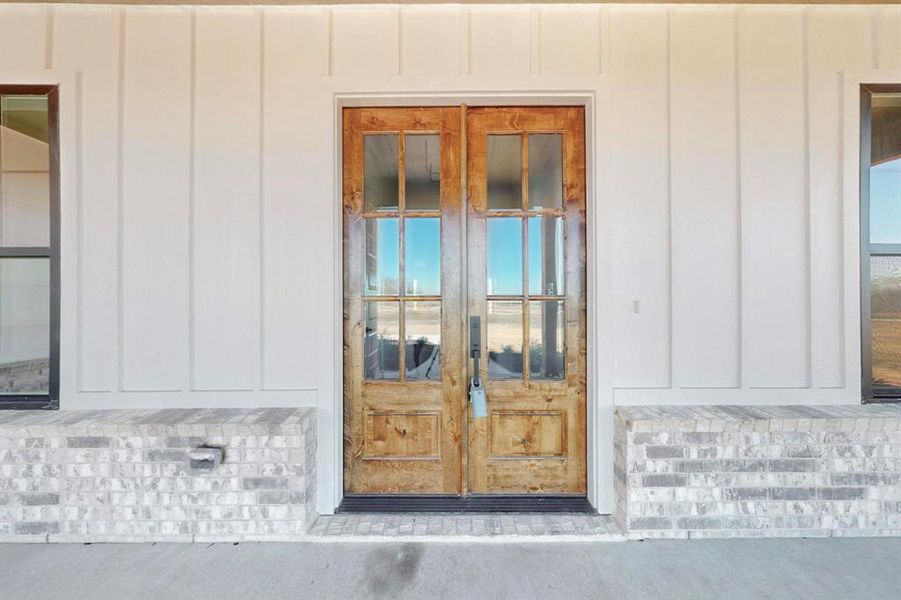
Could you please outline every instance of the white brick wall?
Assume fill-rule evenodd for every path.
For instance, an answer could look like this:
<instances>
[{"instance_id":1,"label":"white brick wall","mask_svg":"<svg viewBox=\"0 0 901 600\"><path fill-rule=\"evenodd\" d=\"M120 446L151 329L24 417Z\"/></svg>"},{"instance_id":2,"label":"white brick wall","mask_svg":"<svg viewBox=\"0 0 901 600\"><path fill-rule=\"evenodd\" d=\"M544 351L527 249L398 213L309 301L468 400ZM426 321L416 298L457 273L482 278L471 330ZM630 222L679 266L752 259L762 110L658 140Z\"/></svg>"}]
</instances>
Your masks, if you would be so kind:
<instances>
[{"instance_id":1,"label":"white brick wall","mask_svg":"<svg viewBox=\"0 0 901 600\"><path fill-rule=\"evenodd\" d=\"M615 437L615 463L618 523L633 538L660 537L901 535L901 405L871 405L867 406L794 407L624 407L616 410Z\"/></svg>"},{"instance_id":2,"label":"white brick wall","mask_svg":"<svg viewBox=\"0 0 901 600\"><path fill-rule=\"evenodd\" d=\"M66 411L0 412L0 541L205 541L290 539L305 534L315 518L315 409L255 409ZM224 448L224 462L211 472L190 471L187 451L202 444Z\"/></svg>"}]
</instances>

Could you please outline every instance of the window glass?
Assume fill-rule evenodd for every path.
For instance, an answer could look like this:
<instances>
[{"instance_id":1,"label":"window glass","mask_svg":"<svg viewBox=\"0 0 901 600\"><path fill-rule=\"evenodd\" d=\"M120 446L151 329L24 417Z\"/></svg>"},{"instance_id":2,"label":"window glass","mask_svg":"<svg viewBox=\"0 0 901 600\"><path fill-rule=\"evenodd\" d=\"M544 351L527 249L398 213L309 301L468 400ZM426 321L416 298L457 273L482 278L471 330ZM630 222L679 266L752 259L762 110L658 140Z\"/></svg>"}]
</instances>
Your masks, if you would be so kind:
<instances>
[{"instance_id":1,"label":"window glass","mask_svg":"<svg viewBox=\"0 0 901 600\"><path fill-rule=\"evenodd\" d=\"M365 280L364 290L366 295L397 295L399 288L399 243L398 218L371 218L365 220L364 232L365 270Z\"/></svg>"},{"instance_id":2,"label":"window glass","mask_svg":"<svg viewBox=\"0 0 901 600\"><path fill-rule=\"evenodd\" d=\"M487 270L487 295L519 295L523 294L522 235L522 219L518 217L496 217L487 219Z\"/></svg>"},{"instance_id":3,"label":"window glass","mask_svg":"<svg viewBox=\"0 0 901 600\"><path fill-rule=\"evenodd\" d=\"M404 231L405 247L405 273L404 278L406 291L406 295L414 296L421 295L439 295L441 279L440 248L440 218L433 218L416 217L405 219Z\"/></svg>"},{"instance_id":4,"label":"window glass","mask_svg":"<svg viewBox=\"0 0 901 600\"><path fill-rule=\"evenodd\" d=\"M440 202L440 135L425 135L405 134L405 210L438 210Z\"/></svg>"},{"instance_id":5,"label":"window glass","mask_svg":"<svg viewBox=\"0 0 901 600\"><path fill-rule=\"evenodd\" d=\"M523 306L521 301L488 301L487 306L487 326L488 374L490 379L517 379L522 377L523 369Z\"/></svg>"},{"instance_id":6,"label":"window glass","mask_svg":"<svg viewBox=\"0 0 901 600\"><path fill-rule=\"evenodd\" d=\"M0 99L0 396L45 395L50 394L51 368L51 254L50 250L51 200L49 96L44 95L1 94Z\"/></svg>"},{"instance_id":7,"label":"window glass","mask_svg":"<svg viewBox=\"0 0 901 600\"><path fill-rule=\"evenodd\" d=\"M383 380L398 380L399 372L399 301L375 301L365 303L364 364L364 377L368 379Z\"/></svg>"},{"instance_id":8,"label":"window glass","mask_svg":"<svg viewBox=\"0 0 901 600\"><path fill-rule=\"evenodd\" d=\"M49 260L44 258L0 258L0 395L21 394L47 394L49 390L50 322L50 281Z\"/></svg>"},{"instance_id":9,"label":"window glass","mask_svg":"<svg viewBox=\"0 0 901 600\"><path fill-rule=\"evenodd\" d=\"M488 135L487 146L487 182L488 208L494 210L522 209L522 172L521 139L519 135Z\"/></svg>"},{"instance_id":10,"label":"window glass","mask_svg":"<svg viewBox=\"0 0 901 600\"><path fill-rule=\"evenodd\" d=\"M880 246L869 246L870 292L870 339L864 342L870 344L871 372L867 374L874 388L901 388L901 255L901 160L901 92L871 95L869 187L869 242Z\"/></svg>"},{"instance_id":11,"label":"window glass","mask_svg":"<svg viewBox=\"0 0 901 600\"><path fill-rule=\"evenodd\" d=\"M375 134L364 136L364 208L365 212L392 210L397 210L399 206L398 161L398 134Z\"/></svg>"},{"instance_id":12,"label":"window glass","mask_svg":"<svg viewBox=\"0 0 901 600\"><path fill-rule=\"evenodd\" d=\"M0 96L0 187L0 246L12 246L49 247L50 221L50 190L48 124L48 101L46 96L16 96Z\"/></svg>"},{"instance_id":13,"label":"window glass","mask_svg":"<svg viewBox=\"0 0 901 600\"><path fill-rule=\"evenodd\" d=\"M439 380L441 376L440 353L441 327L441 303L432 301L413 301L405 303L405 359L406 379L411 380Z\"/></svg>"},{"instance_id":14,"label":"window glass","mask_svg":"<svg viewBox=\"0 0 901 600\"><path fill-rule=\"evenodd\" d=\"M528 138L528 192L529 208L534 209L557 209L562 208L563 188L562 134L530 134Z\"/></svg>"},{"instance_id":15,"label":"window glass","mask_svg":"<svg viewBox=\"0 0 901 600\"><path fill-rule=\"evenodd\" d=\"M564 328L565 322L563 301L529 301L529 349L530 379L559 379L563 377L564 367L563 355L564 351Z\"/></svg>"},{"instance_id":16,"label":"window glass","mask_svg":"<svg viewBox=\"0 0 901 600\"><path fill-rule=\"evenodd\" d=\"M564 283L563 217L530 217L528 225L528 243L529 295L562 295Z\"/></svg>"},{"instance_id":17,"label":"window glass","mask_svg":"<svg viewBox=\"0 0 901 600\"><path fill-rule=\"evenodd\" d=\"M901 387L901 256L875 256L870 258L871 298L871 320L873 384L877 386Z\"/></svg>"},{"instance_id":18,"label":"window glass","mask_svg":"<svg viewBox=\"0 0 901 600\"><path fill-rule=\"evenodd\" d=\"M901 158L896 158L872 166L870 170L870 243L884 244L889 243L901 243Z\"/></svg>"}]
</instances>

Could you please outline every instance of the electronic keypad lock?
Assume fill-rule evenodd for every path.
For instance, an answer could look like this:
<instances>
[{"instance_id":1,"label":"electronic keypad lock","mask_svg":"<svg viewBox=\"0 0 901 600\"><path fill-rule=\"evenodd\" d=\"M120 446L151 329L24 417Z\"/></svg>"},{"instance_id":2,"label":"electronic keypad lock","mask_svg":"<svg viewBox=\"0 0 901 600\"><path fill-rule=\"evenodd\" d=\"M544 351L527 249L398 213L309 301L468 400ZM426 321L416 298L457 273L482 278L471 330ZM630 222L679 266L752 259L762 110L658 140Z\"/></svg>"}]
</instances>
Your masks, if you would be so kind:
<instances>
[{"instance_id":1,"label":"electronic keypad lock","mask_svg":"<svg viewBox=\"0 0 901 600\"><path fill-rule=\"evenodd\" d=\"M473 418L487 417L488 412L487 407L487 400L484 387L480 379L481 332L480 316L470 316L470 356L473 360L473 374L471 381L469 392L469 398L473 408Z\"/></svg>"}]
</instances>

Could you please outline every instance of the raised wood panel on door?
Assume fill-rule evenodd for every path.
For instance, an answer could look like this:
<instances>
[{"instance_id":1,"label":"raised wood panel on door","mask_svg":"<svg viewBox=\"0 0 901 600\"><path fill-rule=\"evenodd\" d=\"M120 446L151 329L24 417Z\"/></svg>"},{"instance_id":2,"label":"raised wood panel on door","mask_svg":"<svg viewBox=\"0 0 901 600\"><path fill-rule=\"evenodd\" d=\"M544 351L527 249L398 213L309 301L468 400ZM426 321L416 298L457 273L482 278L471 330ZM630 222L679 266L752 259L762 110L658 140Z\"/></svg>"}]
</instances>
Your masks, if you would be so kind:
<instances>
[{"instance_id":1,"label":"raised wood panel on door","mask_svg":"<svg viewBox=\"0 0 901 600\"><path fill-rule=\"evenodd\" d=\"M462 490L462 431L466 389L462 379L461 253L462 219L460 203L461 108L431 108L345 109L343 114L344 340L344 488L346 493L433 493L456 494ZM441 302L441 379L434 381L372 381L364 379L363 266L364 248L363 165L365 133L427 132L440 135ZM401 182L398 192L402 199L404 186Z\"/></svg>"},{"instance_id":2,"label":"raised wood panel on door","mask_svg":"<svg viewBox=\"0 0 901 600\"><path fill-rule=\"evenodd\" d=\"M564 378L560 380L493 380L489 378L487 356L481 358L480 375L486 386L489 410L489 418L470 418L468 422L468 491L474 493L584 493L586 488L586 407L585 196L585 132L584 109L579 107L473 108L468 110L467 123L468 154L467 159L469 211L468 216L469 316L478 315L482 321L482 348L488 348L487 273L487 142L489 133L562 133L564 244ZM527 160L523 161L523 182L527 180Z\"/></svg>"}]
</instances>

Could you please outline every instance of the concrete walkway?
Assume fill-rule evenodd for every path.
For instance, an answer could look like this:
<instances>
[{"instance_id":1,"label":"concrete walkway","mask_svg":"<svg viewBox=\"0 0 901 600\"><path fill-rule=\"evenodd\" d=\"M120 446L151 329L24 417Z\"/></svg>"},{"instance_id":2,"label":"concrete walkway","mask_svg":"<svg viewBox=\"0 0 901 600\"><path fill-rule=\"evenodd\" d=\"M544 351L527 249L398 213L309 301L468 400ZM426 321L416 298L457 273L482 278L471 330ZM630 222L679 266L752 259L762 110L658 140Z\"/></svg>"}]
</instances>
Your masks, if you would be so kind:
<instances>
[{"instance_id":1,"label":"concrete walkway","mask_svg":"<svg viewBox=\"0 0 901 600\"><path fill-rule=\"evenodd\" d=\"M897 599L901 593L901 539L655 541L620 543L512 543L506 544L376 543L342 543L169 545L0 545L0 596L5 600L80 600L105 599L223 600L399 598L458 599L557 598L678 599L808 598L813 599Z\"/></svg>"}]
</instances>

